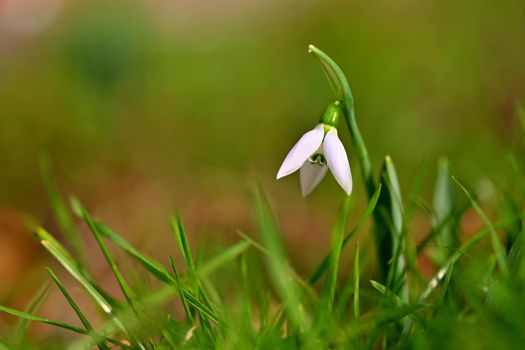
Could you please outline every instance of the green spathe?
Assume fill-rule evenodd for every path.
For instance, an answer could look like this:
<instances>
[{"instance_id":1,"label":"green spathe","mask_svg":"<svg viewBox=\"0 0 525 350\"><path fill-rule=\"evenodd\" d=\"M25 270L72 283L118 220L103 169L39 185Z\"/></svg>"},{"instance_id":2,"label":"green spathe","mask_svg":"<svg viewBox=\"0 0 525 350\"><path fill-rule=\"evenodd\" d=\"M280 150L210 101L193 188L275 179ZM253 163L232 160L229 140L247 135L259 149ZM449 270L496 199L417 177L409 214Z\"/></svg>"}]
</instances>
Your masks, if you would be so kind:
<instances>
[{"instance_id":1,"label":"green spathe","mask_svg":"<svg viewBox=\"0 0 525 350\"><path fill-rule=\"evenodd\" d=\"M343 113L342 107L340 101L336 101L329 104L324 111L320 119L320 123L336 128L338 127L339 122L340 118Z\"/></svg>"}]
</instances>

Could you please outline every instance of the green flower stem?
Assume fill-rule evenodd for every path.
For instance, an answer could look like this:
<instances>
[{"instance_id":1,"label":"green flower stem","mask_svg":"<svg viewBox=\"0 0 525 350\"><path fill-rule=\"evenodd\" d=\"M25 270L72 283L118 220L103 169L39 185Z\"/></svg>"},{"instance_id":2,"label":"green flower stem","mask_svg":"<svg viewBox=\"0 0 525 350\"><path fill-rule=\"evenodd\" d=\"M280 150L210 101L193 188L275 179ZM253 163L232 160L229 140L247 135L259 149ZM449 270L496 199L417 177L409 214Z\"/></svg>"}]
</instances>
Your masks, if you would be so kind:
<instances>
[{"instance_id":1,"label":"green flower stem","mask_svg":"<svg viewBox=\"0 0 525 350\"><path fill-rule=\"evenodd\" d=\"M336 95L345 118L355 150L358 156L365 188L370 202L374 201L374 194L376 190L376 186L367 149L358 127L355 115L353 96L347 79L339 66L326 54L311 44L308 51L314 55L320 62ZM390 263L393 257L401 263L396 263L390 279L392 284L399 275L399 270L404 267L399 249L394 248L402 243L402 237L400 228L393 228L385 218L385 214L392 215L397 227L401 225L402 217L401 211L397 212L398 207L402 208L397 180L395 177L395 183L397 190L394 196L394 205L388 203L381 205L388 212L376 211L372 212L375 226L374 234L379 262L379 269L384 282L389 283ZM380 202L390 201L392 194L393 186L387 186ZM386 160L389 170L393 170L393 164L388 156ZM388 180L383 175L381 182Z\"/></svg>"},{"instance_id":2,"label":"green flower stem","mask_svg":"<svg viewBox=\"0 0 525 350\"><path fill-rule=\"evenodd\" d=\"M373 197L376 187L372 171L371 164L366 146L360 132L356 121L353 96L347 79L340 68L329 56L319 49L312 45L309 45L308 52L313 54L321 63L328 77L330 84L336 93L337 99L341 101L346 123L348 127L350 134L360 162L363 179L369 200Z\"/></svg>"}]
</instances>

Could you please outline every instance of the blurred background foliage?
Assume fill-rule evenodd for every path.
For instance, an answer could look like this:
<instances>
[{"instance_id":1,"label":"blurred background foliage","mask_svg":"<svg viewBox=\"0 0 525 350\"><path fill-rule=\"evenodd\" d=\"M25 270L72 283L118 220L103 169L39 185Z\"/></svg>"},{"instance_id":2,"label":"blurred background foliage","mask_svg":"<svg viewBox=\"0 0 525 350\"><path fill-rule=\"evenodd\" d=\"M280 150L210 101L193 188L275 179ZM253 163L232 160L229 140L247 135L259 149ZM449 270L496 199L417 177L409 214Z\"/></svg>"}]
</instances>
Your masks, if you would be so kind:
<instances>
[{"instance_id":1,"label":"blurred background foliage","mask_svg":"<svg viewBox=\"0 0 525 350\"><path fill-rule=\"evenodd\" d=\"M333 97L319 64L305 52L311 42L332 56L346 72L354 92L357 116L377 173L384 154L392 155L405 193L409 190L421 161L426 160L431 170L425 182L424 193L432 194L435 160L442 155L448 156L457 175L468 183L503 183L508 165L504 154L512 145L513 130L517 128L517 106L525 94L525 3L521 0L479 1L340 1L233 1L137 1L0 0L0 202L3 239L23 240L12 221L28 213L53 228L51 213L41 183L38 160L43 151L53 156L60 188L81 198L91 210L122 232L135 236L151 251L165 256L156 237L167 237L167 212L175 205L180 206L190 232L215 239L218 232L234 237L236 228L251 228L249 192L254 183L261 182L271 195L290 244L301 244L291 254L306 267L316 263L328 248L330 227L341 192L334 180L324 181L308 200L301 199L297 176L275 181L277 169L294 142L317 122L320 114ZM354 170L356 207L366 203L353 150L347 150ZM348 132L342 127L343 140L349 145ZM12 260L4 260L0 265L12 267Z\"/></svg>"}]
</instances>

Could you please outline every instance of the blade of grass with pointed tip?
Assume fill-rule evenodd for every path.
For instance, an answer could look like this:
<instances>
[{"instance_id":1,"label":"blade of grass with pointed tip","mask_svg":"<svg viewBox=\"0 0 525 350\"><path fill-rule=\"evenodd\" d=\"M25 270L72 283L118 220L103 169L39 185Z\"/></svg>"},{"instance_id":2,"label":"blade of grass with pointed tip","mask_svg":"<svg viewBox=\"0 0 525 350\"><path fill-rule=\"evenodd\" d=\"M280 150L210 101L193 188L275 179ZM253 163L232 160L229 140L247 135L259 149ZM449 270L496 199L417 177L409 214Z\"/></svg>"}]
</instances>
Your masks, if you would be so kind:
<instances>
[{"instance_id":1,"label":"blade of grass with pointed tip","mask_svg":"<svg viewBox=\"0 0 525 350\"><path fill-rule=\"evenodd\" d=\"M264 245L271 253L271 258L265 257L265 261L268 268L271 280L282 302L288 318L291 323L293 329L302 329L305 321L301 310L299 296L300 294L293 279L289 272L289 267L287 262L283 245L280 238L281 236L279 232L273 215L270 209L268 201L260 189L257 189L255 197L255 208L259 234Z\"/></svg>"},{"instance_id":2,"label":"blade of grass with pointed tip","mask_svg":"<svg viewBox=\"0 0 525 350\"><path fill-rule=\"evenodd\" d=\"M176 283L183 308L185 312L186 316L191 323L193 323L194 319L185 296L185 294L182 289L177 268L174 260L172 256L169 256L170 263L175 277Z\"/></svg>"},{"instance_id":3,"label":"blade of grass with pointed tip","mask_svg":"<svg viewBox=\"0 0 525 350\"><path fill-rule=\"evenodd\" d=\"M89 281L80 270L76 262L71 258L67 252L57 240L44 229L40 227L36 229L35 234L39 238L41 243L61 264L87 291L97 303L107 314L111 314L113 310L112 306L110 304Z\"/></svg>"},{"instance_id":4,"label":"blade of grass with pointed tip","mask_svg":"<svg viewBox=\"0 0 525 350\"><path fill-rule=\"evenodd\" d=\"M86 330L78 327L61 322L41 317L25 312L13 309L0 305L0 311L26 320L44 323L72 331L78 333L82 334L86 334Z\"/></svg>"},{"instance_id":5,"label":"blade of grass with pointed tip","mask_svg":"<svg viewBox=\"0 0 525 350\"><path fill-rule=\"evenodd\" d=\"M101 223L95 220L95 224L99 233L116 244L140 263L159 280L165 283L175 283L175 280L170 272L159 262L141 253L131 245L123 238L108 227Z\"/></svg>"},{"instance_id":6,"label":"blade of grass with pointed tip","mask_svg":"<svg viewBox=\"0 0 525 350\"><path fill-rule=\"evenodd\" d=\"M85 268L72 258L70 254L59 241L43 228L33 222L30 218L26 218L25 223L28 230L34 234L39 241L43 244L43 241L48 241L48 246L52 245L59 255L69 262L69 264L74 266L79 275L83 276L84 279L93 286L100 295L111 304L115 302L114 301L111 296L102 289L97 286L93 279Z\"/></svg>"},{"instance_id":7,"label":"blade of grass with pointed tip","mask_svg":"<svg viewBox=\"0 0 525 350\"><path fill-rule=\"evenodd\" d=\"M423 182L426 172L426 162L421 162L415 177L414 183L411 189L408 202L406 206L406 210L403 214L401 236L403 237L406 259L406 263L399 275L398 278L397 284L391 288L395 291L402 290L403 286L407 280L406 276L411 271L411 279L412 287L406 286L407 290L416 290L419 282L424 280L416 266L417 254L417 247L412 236L409 234L409 225L417 205L420 192L422 188Z\"/></svg>"},{"instance_id":8,"label":"blade of grass with pointed tip","mask_svg":"<svg viewBox=\"0 0 525 350\"><path fill-rule=\"evenodd\" d=\"M59 289L66 299L66 300L72 308L87 331L92 334L95 339L96 337L95 331L85 315L72 298L54 272L51 268L47 268L47 270L53 280ZM103 342L97 341L97 345L100 350L105 350L109 348Z\"/></svg>"},{"instance_id":9,"label":"blade of grass with pointed tip","mask_svg":"<svg viewBox=\"0 0 525 350\"><path fill-rule=\"evenodd\" d=\"M84 271L79 268L77 263L73 260L67 252L58 242L54 237L42 228L38 227L34 232L40 240L41 243L61 264L84 288L106 314L108 314L115 323L125 334L129 333L124 324L116 315L112 306L109 301L105 298L86 276Z\"/></svg>"},{"instance_id":10,"label":"blade of grass with pointed tip","mask_svg":"<svg viewBox=\"0 0 525 350\"><path fill-rule=\"evenodd\" d=\"M175 235L175 237L183 254L183 256L189 269L192 270L194 269L194 263L189 245L187 235L183 223L182 218L179 211L176 211L175 216L171 218L171 223L172 231Z\"/></svg>"},{"instance_id":11,"label":"blade of grass with pointed tip","mask_svg":"<svg viewBox=\"0 0 525 350\"><path fill-rule=\"evenodd\" d=\"M374 280L370 280L371 285L391 302L397 306L399 307L407 305L404 300L384 285L379 282Z\"/></svg>"},{"instance_id":12,"label":"blade of grass with pointed tip","mask_svg":"<svg viewBox=\"0 0 525 350\"><path fill-rule=\"evenodd\" d=\"M21 311L13 309L0 305L0 312L4 312L11 315L31 321L36 322L42 323L65 329L79 334L91 336L91 334L86 330L66 323L37 316ZM132 347L128 345L123 343L118 340L107 337L103 337L105 341L112 343L126 349L132 349Z\"/></svg>"},{"instance_id":13,"label":"blade of grass with pointed tip","mask_svg":"<svg viewBox=\"0 0 525 350\"><path fill-rule=\"evenodd\" d=\"M125 251L142 265L154 276L163 283L178 287L179 285L173 275L159 262L143 254L129 244L126 240L104 225L99 222L95 221L95 223L101 235L109 239ZM201 313L215 322L218 322L218 318L210 308L206 306L188 291L184 289L181 290L185 295L186 300Z\"/></svg>"},{"instance_id":14,"label":"blade of grass with pointed tip","mask_svg":"<svg viewBox=\"0 0 525 350\"><path fill-rule=\"evenodd\" d=\"M189 272L189 276L193 281L194 286L193 289L195 295L202 299L203 303L210 306L208 297L203 290L200 282L198 276L195 275L195 262L192 256L191 250L189 244L188 237L184 226L182 217L179 211L177 210L174 216L172 216L170 220L172 231L175 236L177 242L182 253L187 266Z\"/></svg>"},{"instance_id":15,"label":"blade of grass with pointed tip","mask_svg":"<svg viewBox=\"0 0 525 350\"><path fill-rule=\"evenodd\" d=\"M79 234L75 227L74 221L65 203L62 198L54 176L53 169L50 157L45 153L40 156L40 163L42 180L56 220L61 232L62 232L71 244L75 256L84 266L86 261L85 251L86 251Z\"/></svg>"},{"instance_id":16,"label":"blade of grass with pointed tip","mask_svg":"<svg viewBox=\"0 0 525 350\"><path fill-rule=\"evenodd\" d=\"M357 225L344 237L342 249L351 239L362 227L366 222L375 209L382 189L382 184L379 184L367 207L365 211L361 217ZM318 267L308 280L308 283L311 285L315 284L322 276L327 270L329 265L330 259L330 253L325 256L321 262Z\"/></svg>"},{"instance_id":17,"label":"blade of grass with pointed tip","mask_svg":"<svg viewBox=\"0 0 525 350\"><path fill-rule=\"evenodd\" d=\"M386 156L384 160L382 179L385 181L381 181L387 185L386 191L390 196L391 215L393 223L396 229L400 231L402 227L403 217L403 206L400 187L396 170L393 162L391 156Z\"/></svg>"},{"instance_id":18,"label":"blade of grass with pointed tip","mask_svg":"<svg viewBox=\"0 0 525 350\"><path fill-rule=\"evenodd\" d=\"M371 285L384 296L382 302L386 302L396 307L397 308L416 311L419 307L420 304L418 304L411 306L395 293L384 285L379 282L372 280L370 280ZM413 312L409 312L404 316L408 316L410 318L399 318L394 321L387 322L391 323L399 321L403 321L404 329L409 330L414 320L421 324L421 316ZM388 333L388 329L383 327L385 325L380 322L376 322L375 328L372 332L373 336L369 336L369 345L374 343L373 339L378 335L377 331L383 328L385 333L383 341L384 341L384 346L388 346L389 343L391 343L390 337ZM368 345L367 348L371 348Z\"/></svg>"},{"instance_id":19,"label":"blade of grass with pointed tip","mask_svg":"<svg viewBox=\"0 0 525 350\"><path fill-rule=\"evenodd\" d=\"M465 194L470 202L473 208L484 223L489 229L491 241L497 261L498 261L498 265L503 275L507 277L508 275L508 269L505 256L505 251L496 231L493 224L474 199L466 188L454 177L452 178L462 190Z\"/></svg>"},{"instance_id":20,"label":"blade of grass with pointed tip","mask_svg":"<svg viewBox=\"0 0 525 350\"><path fill-rule=\"evenodd\" d=\"M81 214L83 219L92 233L96 240L104 256L114 275L125 298L128 303L135 311L138 315L135 305L135 293L133 292L124 278L102 238L100 233L92 217L82 205L78 203Z\"/></svg>"},{"instance_id":21,"label":"blade of grass with pointed tip","mask_svg":"<svg viewBox=\"0 0 525 350\"><path fill-rule=\"evenodd\" d=\"M162 310L168 310L168 303L181 292L176 286L177 285L167 283L158 290L152 291L151 293L141 296L138 301L145 310L157 310L158 307L162 306ZM104 334L113 334L117 329L114 323L106 322L99 333ZM135 319L134 312L129 308L123 309L121 314L122 318L127 320L133 324ZM88 342L84 341L74 345L73 349L84 349L88 350L92 348ZM184 291L189 304L195 303L196 307L199 307L199 302L195 300L191 293ZM219 320L214 314L210 313L206 316L220 327L223 326ZM206 312L205 306L200 312Z\"/></svg>"},{"instance_id":22,"label":"blade of grass with pointed tip","mask_svg":"<svg viewBox=\"0 0 525 350\"><path fill-rule=\"evenodd\" d=\"M206 305L202 303L200 299L198 299L192 294L185 290L184 289L185 297L185 298L188 302L190 304L198 311L200 316L210 320L217 324L220 323L220 319L218 317L215 312Z\"/></svg>"},{"instance_id":23,"label":"blade of grass with pointed tip","mask_svg":"<svg viewBox=\"0 0 525 350\"><path fill-rule=\"evenodd\" d=\"M405 249L403 230L403 222L404 218L403 207L401 196L401 192L395 168L391 158L386 155L381 172L381 182L385 184L385 189L379 199L380 206L379 207L382 220L381 225L377 225L376 230L377 234L383 236L378 239L383 241L385 245L378 247L380 248L378 252L381 256L382 266L383 271L387 270L386 281L386 285L392 288L397 285L401 286L400 293L404 301L408 301L408 288L404 271L406 263L403 253ZM397 292L397 288L392 290Z\"/></svg>"},{"instance_id":24,"label":"blade of grass with pointed tip","mask_svg":"<svg viewBox=\"0 0 525 350\"><path fill-rule=\"evenodd\" d=\"M85 315L72 298L71 296L65 288L54 272L51 268L46 268L51 277L59 289L78 317L79 319L86 329L92 331L93 327L92 326Z\"/></svg>"},{"instance_id":25,"label":"blade of grass with pointed tip","mask_svg":"<svg viewBox=\"0 0 525 350\"><path fill-rule=\"evenodd\" d=\"M176 240L182 253L189 271L189 276L193 281L193 292L204 305L211 309L210 299L203 288L201 282L195 272L195 262L194 262L189 244L188 237L184 226L182 217L178 209L175 214L171 219L171 223L172 231L175 235ZM211 326L205 316L199 314L199 319L209 337L210 342L213 340Z\"/></svg>"}]
</instances>

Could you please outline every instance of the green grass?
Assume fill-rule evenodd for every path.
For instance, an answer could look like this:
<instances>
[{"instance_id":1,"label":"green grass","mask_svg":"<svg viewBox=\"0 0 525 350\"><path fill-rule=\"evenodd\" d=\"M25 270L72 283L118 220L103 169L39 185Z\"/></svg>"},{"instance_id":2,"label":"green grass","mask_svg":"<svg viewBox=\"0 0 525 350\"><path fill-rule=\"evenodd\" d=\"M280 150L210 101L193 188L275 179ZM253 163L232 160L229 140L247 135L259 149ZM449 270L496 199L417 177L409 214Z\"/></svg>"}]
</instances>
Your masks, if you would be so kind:
<instances>
[{"instance_id":1,"label":"green grass","mask_svg":"<svg viewBox=\"0 0 525 350\"><path fill-rule=\"evenodd\" d=\"M432 199L425 199L420 190L429 182L427 162L421 165L408 195L403 195L392 158L386 156L376 184L363 140L356 129L351 132L359 154L368 201L362 214L353 222L349 213L353 196L344 197L333 219L333 227L326 227L326 238L332 242L318 266L305 276L297 272L290 260L280 227L269 198L260 187L253 193L254 232L239 232L238 240L224 247L191 247L181 213L176 210L166 223L172 227L173 236L164 240L176 246L184 264L170 255L162 262L146 254L89 212L77 199L64 200L56 184L50 162L44 157L42 168L44 183L60 232L52 233L35 223L27 223L35 236L57 263L57 268L49 269L50 281L37 292L24 312L0 305L0 312L17 317L20 321L2 334L0 349L181 349L417 349L425 348L462 349L518 349L525 342L525 221L525 188L520 157L523 145L518 145L510 159L512 171L508 186L501 185L497 205L484 203L474 190L457 179L448 160L439 160ZM94 276L84 242L76 229L78 222L85 222L120 290L118 295L110 294ZM356 128L352 95L342 72L329 57L312 47L313 54L321 61L338 98L343 99L348 127ZM37 316L51 288L56 288L78 319L76 324ZM71 333L41 342L31 336L30 323L44 323ZM416 211L424 216L430 229L424 237L416 239L414 217ZM81 286L93 303L85 309L80 307L69 290ZM465 234L461 222L472 219L474 213L483 227L474 233ZM129 265L141 267L142 280L129 282ZM65 285L60 278L65 272L73 277L75 285ZM88 319L96 311L103 322ZM117 250L126 254L121 260L114 257Z\"/></svg>"},{"instance_id":2,"label":"green grass","mask_svg":"<svg viewBox=\"0 0 525 350\"><path fill-rule=\"evenodd\" d=\"M88 312L79 307L54 270L48 269L51 279L79 319L81 326L36 316L51 287L48 283L35 296L25 312L1 306L0 311L17 317L21 320L0 343L1 349L33 349L66 347L59 339L46 346L35 342L28 331L31 322L46 323L76 334L78 339L66 346L74 349L109 348L150 349L370 349L435 347L440 348L518 348L524 339L525 307L521 301L525 288L522 224L525 214L520 210L525 204L525 197L513 195L514 205L501 205L500 219L492 221L482 209L477 198L453 177L445 187L442 175L437 176L436 191L450 191L449 184L455 184L458 191L453 197L442 192L431 210L418 195L426 170L417 176L405 210L401 200L394 201L390 193L386 206L381 192L392 193L386 169L384 185L378 188L367 208L353 228L347 232L350 197L346 197L334 219L331 248L309 279L296 272L289 261L277 220L272 211L270 201L259 188L254 193L254 214L258 229L250 233L240 233L238 241L195 261L180 212L170 218L176 244L186 266L175 266L175 260L170 257L171 267L145 254L88 212L77 200L72 200L67 215L86 222L121 290L121 297L112 296L91 276L89 263L84 265L53 235L41 227L33 226L32 230L45 248L83 288L106 320L94 327L87 316ZM363 273L366 269L360 254L367 249L355 241L355 235L381 206L390 219L391 228L407 248L395 249L387 278L382 280ZM107 244L109 240L143 268L143 272L159 282L134 291ZM404 238L411 233L408 220L417 209L428 210L428 221L434 227L419 247ZM469 211L477 213L485 227L468 238L461 232L460 219ZM426 276L415 262L423 255L436 258L431 260L436 270L435 276ZM50 195L62 217L67 206L54 189ZM353 248L352 266L341 265L340 255L352 253L345 249L349 242ZM501 239L512 236L512 244L506 249ZM443 242L458 242L456 247L442 247ZM466 204L471 209L453 210Z\"/></svg>"}]
</instances>

